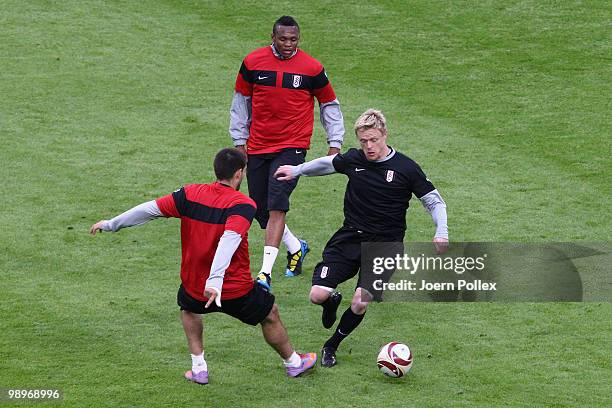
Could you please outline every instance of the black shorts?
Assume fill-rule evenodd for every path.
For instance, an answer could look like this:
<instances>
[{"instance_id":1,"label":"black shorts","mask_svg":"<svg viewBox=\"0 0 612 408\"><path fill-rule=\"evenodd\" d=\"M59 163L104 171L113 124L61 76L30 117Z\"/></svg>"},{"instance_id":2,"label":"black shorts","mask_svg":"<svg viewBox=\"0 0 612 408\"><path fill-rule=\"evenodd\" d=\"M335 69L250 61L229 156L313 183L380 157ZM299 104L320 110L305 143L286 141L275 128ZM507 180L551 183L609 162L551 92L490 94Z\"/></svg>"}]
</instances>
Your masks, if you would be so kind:
<instances>
[{"instance_id":1,"label":"black shorts","mask_svg":"<svg viewBox=\"0 0 612 408\"><path fill-rule=\"evenodd\" d=\"M372 263L370 259L366 260L362 259L362 243L381 243L377 245L370 245L369 258L378 257L393 257L397 254L403 253L403 236L384 236L372 234L349 227L342 226L330 239L324 248L322 261L317 264L313 273L312 284L331 288L335 288L340 284L350 279L359 273L356 287L364 288L374 296L376 300L380 300L381 292L374 289L373 282L379 278L388 283L395 269L386 269L380 274L373 273L372 268L362 269L362 262L370 267Z\"/></svg>"},{"instance_id":2,"label":"black shorts","mask_svg":"<svg viewBox=\"0 0 612 408\"><path fill-rule=\"evenodd\" d=\"M255 326L263 321L269 314L275 302L275 296L264 290L260 285L255 283L253 289L245 295L239 298L228 300L222 300L220 309L214 302L207 308L204 307L206 302L195 299L188 294L182 284L179 288L177 296L177 303L181 310L185 310L197 314L206 314L216 312L224 313L233 317L247 324Z\"/></svg>"},{"instance_id":3,"label":"black shorts","mask_svg":"<svg viewBox=\"0 0 612 408\"><path fill-rule=\"evenodd\" d=\"M255 217L262 228L266 228L269 217L269 210L282 211L287 212L289 209L289 198L292 192L297 185L298 177L290 181L279 181L273 176L280 165L298 165L304 163L306 154L306 149L300 148L288 148L277 153L263 154L248 154L247 177L249 196L257 203L257 209Z\"/></svg>"}]
</instances>

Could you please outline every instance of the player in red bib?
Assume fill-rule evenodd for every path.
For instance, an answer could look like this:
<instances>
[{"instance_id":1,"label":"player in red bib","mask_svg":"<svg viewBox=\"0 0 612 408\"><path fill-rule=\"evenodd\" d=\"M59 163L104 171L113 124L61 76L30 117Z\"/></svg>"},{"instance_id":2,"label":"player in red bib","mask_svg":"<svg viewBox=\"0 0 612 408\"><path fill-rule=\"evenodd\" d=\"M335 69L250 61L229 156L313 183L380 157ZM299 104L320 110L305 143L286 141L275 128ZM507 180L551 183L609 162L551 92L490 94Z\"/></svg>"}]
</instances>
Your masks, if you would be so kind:
<instances>
[{"instance_id":1,"label":"player in red bib","mask_svg":"<svg viewBox=\"0 0 612 408\"><path fill-rule=\"evenodd\" d=\"M187 185L166 196L139 205L110 220L99 221L89 229L94 236L99 231L117 231L122 228L141 224L159 217L173 217L181 219L181 240L182 244L181 283L177 298L192 360L192 369L185 373L185 378L200 384L208 384L208 369L203 352L203 327L201 315L214 312L222 312L251 325L261 324L263 334L265 339L283 359L288 377L297 377L314 366L317 357L315 353L297 354L290 344L287 333L280 319L273 295L258 285L254 285L250 272L248 246L248 231L256 210L254 201L238 191L245 172L246 157L237 149L223 149L215 157L214 168L218 180L211 184L197 184Z\"/></svg>"},{"instance_id":2,"label":"player in red bib","mask_svg":"<svg viewBox=\"0 0 612 408\"><path fill-rule=\"evenodd\" d=\"M258 49L247 55L243 61L236 79L235 92L230 112L230 134L236 147L248 154L247 177L250 197L257 203L256 218L262 228L266 229L262 269L256 281L270 290L270 277L281 240L287 245L287 264L285 276L294 276L300 274L303 260L309 249L306 242L297 238L285 224L286 213L289 209L289 196L297 184L297 179L286 183L279 182L272 176L280 165L298 165L304 162L307 150L310 146L314 120L313 113L315 97L320 105L320 118L327 135L329 155L339 153L344 134L344 123L338 100L321 63L298 48L300 33L298 24L292 17L284 16L276 21L273 28L271 45Z\"/></svg>"}]
</instances>

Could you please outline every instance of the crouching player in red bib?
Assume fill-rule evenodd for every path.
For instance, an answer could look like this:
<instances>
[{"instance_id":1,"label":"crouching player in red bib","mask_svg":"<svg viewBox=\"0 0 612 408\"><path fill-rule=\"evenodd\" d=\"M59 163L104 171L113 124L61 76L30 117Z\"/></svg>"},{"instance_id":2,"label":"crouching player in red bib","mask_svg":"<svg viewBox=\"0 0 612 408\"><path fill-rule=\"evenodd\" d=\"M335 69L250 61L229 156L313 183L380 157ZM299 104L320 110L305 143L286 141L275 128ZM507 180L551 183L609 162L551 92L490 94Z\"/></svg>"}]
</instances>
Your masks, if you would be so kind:
<instances>
[{"instance_id":1,"label":"crouching player in red bib","mask_svg":"<svg viewBox=\"0 0 612 408\"><path fill-rule=\"evenodd\" d=\"M197 184L187 185L166 196L139 205L110 220L99 221L90 228L91 235L101 231L117 231L123 228L141 224L158 217L173 217L181 219L182 258L181 265L181 284L178 291L177 302L181 310L181 318L192 359L192 369L184 373L187 379L200 384L208 384L208 367L204 358L202 315L215 312L225 313L251 325L261 324L264 339L283 358L287 376L296 377L314 367L318 356L314 353L299 354L291 347L287 332L280 319L274 296L260 286L255 284L251 276L248 249L248 231L256 210L255 201L238 191L245 172L246 157L236 149L223 149L215 156L214 167L217 181L211 184Z\"/></svg>"}]
</instances>

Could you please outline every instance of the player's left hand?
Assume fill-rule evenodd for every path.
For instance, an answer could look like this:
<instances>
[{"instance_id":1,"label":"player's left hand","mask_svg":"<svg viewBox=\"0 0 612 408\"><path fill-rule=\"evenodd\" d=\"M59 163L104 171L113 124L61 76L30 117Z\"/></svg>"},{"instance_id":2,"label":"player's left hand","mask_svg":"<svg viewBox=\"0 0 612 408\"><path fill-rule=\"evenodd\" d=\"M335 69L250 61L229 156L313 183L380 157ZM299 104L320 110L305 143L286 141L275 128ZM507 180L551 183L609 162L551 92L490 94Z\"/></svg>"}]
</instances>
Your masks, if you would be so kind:
<instances>
[{"instance_id":1,"label":"player's left hand","mask_svg":"<svg viewBox=\"0 0 612 408\"><path fill-rule=\"evenodd\" d=\"M449 247L449 240L445 238L438 237L434 237L433 240L434 245L438 254L441 254L447 251Z\"/></svg>"},{"instance_id":2,"label":"player's left hand","mask_svg":"<svg viewBox=\"0 0 612 408\"><path fill-rule=\"evenodd\" d=\"M293 179L294 178L293 169L296 166L287 165L283 165L278 168L274 174L274 176L277 180L282 181L289 181Z\"/></svg>"},{"instance_id":3,"label":"player's left hand","mask_svg":"<svg viewBox=\"0 0 612 408\"><path fill-rule=\"evenodd\" d=\"M221 298L220 293L217 288L212 287L210 288L205 288L204 293L204 297L205 295L208 299L207 303L205 304L205 308L208 308L212 303L214 301L217 307L221 308Z\"/></svg>"},{"instance_id":4,"label":"player's left hand","mask_svg":"<svg viewBox=\"0 0 612 408\"><path fill-rule=\"evenodd\" d=\"M105 220L100 220L100 221L96 223L91 226L89 232L93 235L95 235L98 231L102 232L102 224L103 224Z\"/></svg>"}]
</instances>

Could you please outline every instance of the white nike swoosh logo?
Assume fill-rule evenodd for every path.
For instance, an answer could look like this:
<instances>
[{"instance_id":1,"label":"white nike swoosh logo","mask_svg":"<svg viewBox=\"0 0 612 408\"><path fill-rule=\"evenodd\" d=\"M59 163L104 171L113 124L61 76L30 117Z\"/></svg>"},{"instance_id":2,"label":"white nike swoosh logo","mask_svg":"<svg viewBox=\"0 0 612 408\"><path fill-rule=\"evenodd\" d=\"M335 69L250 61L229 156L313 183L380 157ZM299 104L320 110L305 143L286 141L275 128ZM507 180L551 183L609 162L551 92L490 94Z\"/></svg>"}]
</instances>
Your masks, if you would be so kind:
<instances>
[{"instance_id":1,"label":"white nike swoosh logo","mask_svg":"<svg viewBox=\"0 0 612 408\"><path fill-rule=\"evenodd\" d=\"M295 150L296 154L301 154L302 152L303 151L296 150L296 152Z\"/></svg>"},{"instance_id":2,"label":"white nike swoosh logo","mask_svg":"<svg viewBox=\"0 0 612 408\"><path fill-rule=\"evenodd\" d=\"M366 170L363 168L355 168L355 172L358 172Z\"/></svg>"},{"instance_id":3,"label":"white nike swoosh logo","mask_svg":"<svg viewBox=\"0 0 612 408\"><path fill-rule=\"evenodd\" d=\"M262 80L268 78L267 76L264 77L258 76L258 80Z\"/></svg>"}]
</instances>

